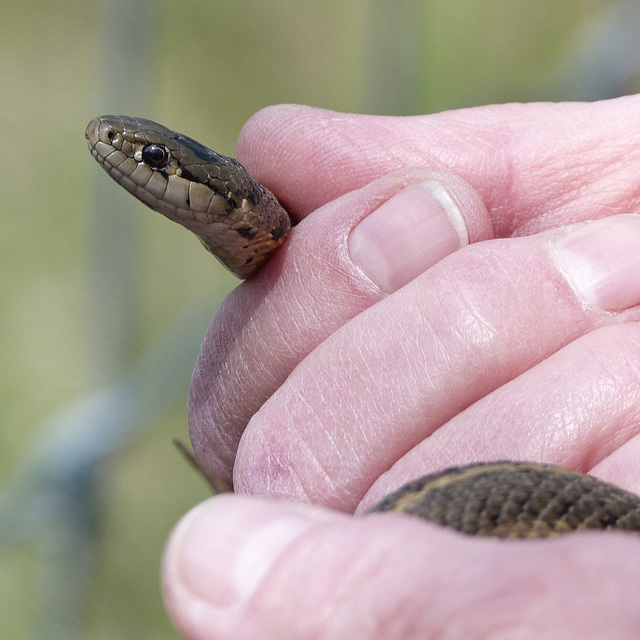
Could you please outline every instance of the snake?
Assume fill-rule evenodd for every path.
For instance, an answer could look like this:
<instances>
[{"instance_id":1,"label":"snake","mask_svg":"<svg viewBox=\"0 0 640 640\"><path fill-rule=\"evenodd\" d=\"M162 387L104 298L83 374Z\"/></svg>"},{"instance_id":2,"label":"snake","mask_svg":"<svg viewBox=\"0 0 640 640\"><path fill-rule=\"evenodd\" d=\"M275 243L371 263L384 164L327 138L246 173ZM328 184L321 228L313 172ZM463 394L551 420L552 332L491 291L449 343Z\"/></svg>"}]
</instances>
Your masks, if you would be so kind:
<instances>
[{"instance_id":1,"label":"snake","mask_svg":"<svg viewBox=\"0 0 640 640\"><path fill-rule=\"evenodd\" d=\"M190 137L178 133L150 120L121 116L103 116L90 121L85 134L91 154L115 181L143 203L193 232L207 249L228 269L241 278L250 277L285 239L294 221L271 192L247 174L243 166L234 159L214 152Z\"/></svg>"},{"instance_id":2,"label":"snake","mask_svg":"<svg viewBox=\"0 0 640 640\"><path fill-rule=\"evenodd\" d=\"M138 200L193 232L207 249L228 269L241 278L251 278L285 240L295 222L273 194L250 175L236 159L216 153L193 139L147 119L124 116L103 116L91 120L84 133L91 154L111 177ZM387 496L368 510L369 514L390 512L419 517L465 534L501 538L547 538L578 530L619 530L640 533L640 496L586 474L559 466L523 461L489 461L448 468L414 480Z\"/></svg>"}]
</instances>

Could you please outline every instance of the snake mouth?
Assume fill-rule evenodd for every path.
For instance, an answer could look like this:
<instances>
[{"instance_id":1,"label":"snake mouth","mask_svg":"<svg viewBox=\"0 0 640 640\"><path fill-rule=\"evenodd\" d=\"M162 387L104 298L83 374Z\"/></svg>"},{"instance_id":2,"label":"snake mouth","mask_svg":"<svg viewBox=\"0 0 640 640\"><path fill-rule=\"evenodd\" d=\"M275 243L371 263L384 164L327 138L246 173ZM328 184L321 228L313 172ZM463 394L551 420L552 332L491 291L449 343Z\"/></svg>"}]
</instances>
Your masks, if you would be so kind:
<instances>
[{"instance_id":1,"label":"snake mouth","mask_svg":"<svg viewBox=\"0 0 640 640\"><path fill-rule=\"evenodd\" d=\"M94 118L87 126L85 130L85 139L87 140L90 147L94 146L97 139L97 133L99 126L100 118Z\"/></svg>"},{"instance_id":2,"label":"snake mouth","mask_svg":"<svg viewBox=\"0 0 640 640\"><path fill-rule=\"evenodd\" d=\"M118 116L110 116L108 115L95 118L89 122L85 130L85 136L90 150L94 150L99 149L101 144L105 145L104 153L98 155L105 158L114 148L118 149L122 148L124 135L126 129L124 119Z\"/></svg>"},{"instance_id":3,"label":"snake mouth","mask_svg":"<svg viewBox=\"0 0 640 640\"><path fill-rule=\"evenodd\" d=\"M123 151L123 134L124 128L118 117L114 116L104 116L92 119L85 129L85 137L90 152L103 168L109 172L111 168L115 167L125 159L122 157L113 155L114 153ZM115 163L116 157L121 162Z\"/></svg>"}]
</instances>

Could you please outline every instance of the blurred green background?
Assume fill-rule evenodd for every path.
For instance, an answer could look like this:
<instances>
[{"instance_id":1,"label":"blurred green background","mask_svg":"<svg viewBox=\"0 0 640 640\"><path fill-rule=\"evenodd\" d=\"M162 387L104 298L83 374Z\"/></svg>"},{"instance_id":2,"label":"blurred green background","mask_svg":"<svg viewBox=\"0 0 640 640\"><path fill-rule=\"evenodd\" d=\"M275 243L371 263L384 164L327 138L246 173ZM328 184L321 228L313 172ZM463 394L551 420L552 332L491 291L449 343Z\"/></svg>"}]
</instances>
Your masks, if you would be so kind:
<instances>
[{"instance_id":1,"label":"blurred green background","mask_svg":"<svg viewBox=\"0 0 640 640\"><path fill-rule=\"evenodd\" d=\"M301 2L120 0L112 2L76 1L4 3L0 25L0 137L0 197L2 289L0 387L3 445L0 449L0 638L177 639L163 610L159 582L159 562L165 538L176 519L210 492L173 449L172 438L187 439L186 402L190 373L202 338L215 308L236 282L183 230L147 210L112 183L89 156L83 135L87 122L97 114L118 113L148 117L186 133L225 154L233 155L234 141L245 120L258 109L274 103L295 102L344 111L409 115L493 102L604 98L634 91L638 77L640 11L635 2L586 0L408 1Z\"/></svg>"}]
</instances>

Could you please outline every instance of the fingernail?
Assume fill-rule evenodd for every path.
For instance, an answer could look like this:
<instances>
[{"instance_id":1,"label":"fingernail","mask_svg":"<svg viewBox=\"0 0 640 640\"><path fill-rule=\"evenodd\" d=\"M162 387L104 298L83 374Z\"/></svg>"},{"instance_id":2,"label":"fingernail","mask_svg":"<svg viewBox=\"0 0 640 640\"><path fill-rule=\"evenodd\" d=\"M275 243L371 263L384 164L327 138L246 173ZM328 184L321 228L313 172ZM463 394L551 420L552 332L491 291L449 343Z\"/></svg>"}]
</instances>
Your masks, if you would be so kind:
<instances>
[{"instance_id":1,"label":"fingernail","mask_svg":"<svg viewBox=\"0 0 640 640\"><path fill-rule=\"evenodd\" d=\"M187 514L175 529L169 541L165 555L165 569L191 597L215 607L225 607L242 603L250 597L259 586L272 565L292 542L316 524L313 518L297 512L300 505L294 504L285 509L274 509L272 504L264 504L254 500L248 505L248 499L232 496L219 496L203 503Z\"/></svg>"},{"instance_id":2,"label":"fingernail","mask_svg":"<svg viewBox=\"0 0 640 640\"><path fill-rule=\"evenodd\" d=\"M561 270L572 286L585 302L607 311L620 311L640 304L640 214L624 214L598 220L587 224L558 239L555 244L558 262Z\"/></svg>"},{"instance_id":3,"label":"fingernail","mask_svg":"<svg viewBox=\"0 0 640 640\"><path fill-rule=\"evenodd\" d=\"M410 186L393 196L365 218L354 228L349 237L349 250L352 261L361 271L383 291L390 293L405 285L447 255L468 244L468 234L464 219L455 201L441 183L435 180L429 180Z\"/></svg>"}]
</instances>

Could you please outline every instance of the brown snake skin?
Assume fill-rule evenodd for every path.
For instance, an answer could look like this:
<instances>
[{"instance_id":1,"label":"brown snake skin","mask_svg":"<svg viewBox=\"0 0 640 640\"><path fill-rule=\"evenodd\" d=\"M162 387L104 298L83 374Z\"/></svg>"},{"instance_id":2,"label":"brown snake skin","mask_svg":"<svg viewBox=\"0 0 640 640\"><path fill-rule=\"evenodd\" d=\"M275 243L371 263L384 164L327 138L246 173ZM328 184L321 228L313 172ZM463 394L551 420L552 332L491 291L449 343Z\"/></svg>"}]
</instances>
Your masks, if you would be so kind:
<instances>
[{"instance_id":1,"label":"brown snake skin","mask_svg":"<svg viewBox=\"0 0 640 640\"><path fill-rule=\"evenodd\" d=\"M112 178L142 202L194 232L210 252L239 277L249 277L285 239L292 225L290 217L270 192L251 177L236 160L217 154L194 140L149 120L119 116L104 116L90 121L85 133L91 153ZM415 480L383 500L369 512L393 511L416 515L468 534L505 538L546 537L582 529L613 529L640 532L640 497L584 474L553 466L529 463L493 462L449 469Z\"/></svg>"},{"instance_id":2,"label":"brown snake skin","mask_svg":"<svg viewBox=\"0 0 640 640\"><path fill-rule=\"evenodd\" d=\"M143 203L185 227L197 235L205 247L238 277L245 278L254 273L268 256L283 242L291 227L291 218L272 193L248 175L240 163L234 159L218 154L190 138L151 121L140 118L108 115L93 119L86 128L85 134L91 154L112 178Z\"/></svg>"},{"instance_id":3,"label":"brown snake skin","mask_svg":"<svg viewBox=\"0 0 640 640\"><path fill-rule=\"evenodd\" d=\"M640 532L640 497L585 474L555 466L529 463L497 462L475 464L445 470L422 478L408 484L382 500L370 512L394 511L416 515L468 534L507 538L546 537L583 529L613 529Z\"/></svg>"}]
</instances>

